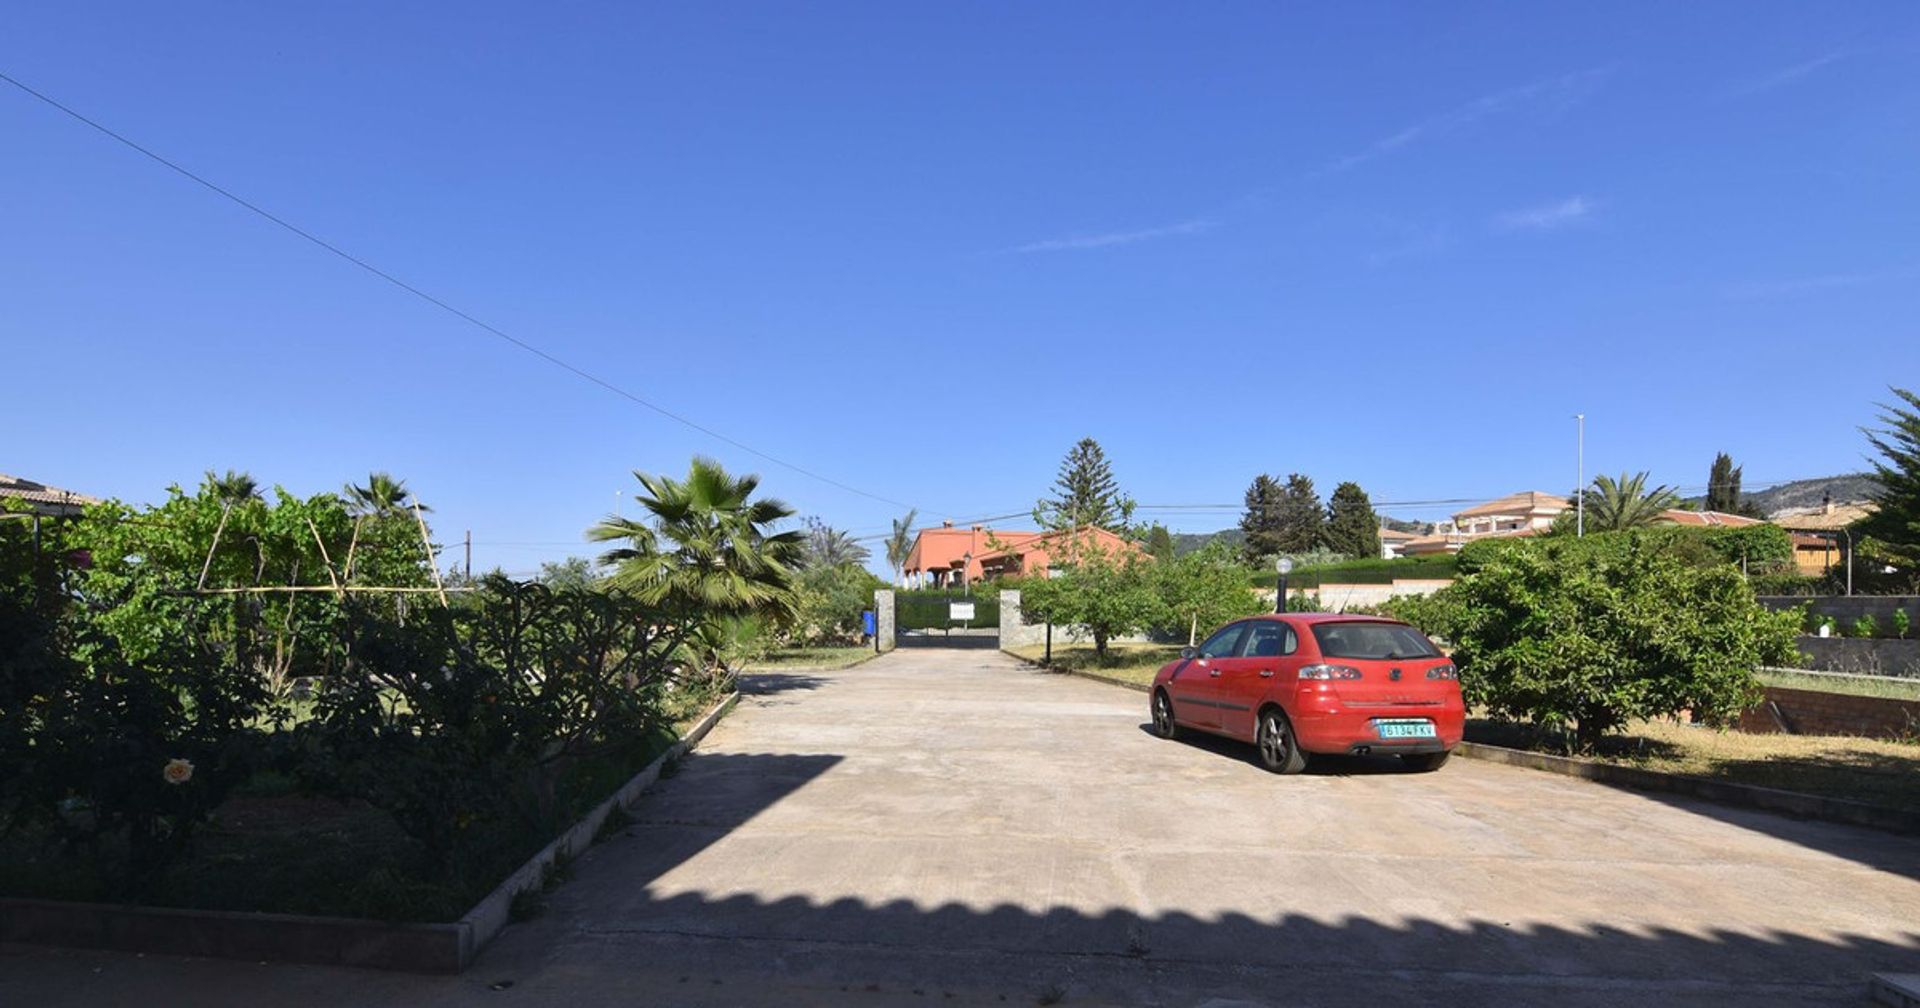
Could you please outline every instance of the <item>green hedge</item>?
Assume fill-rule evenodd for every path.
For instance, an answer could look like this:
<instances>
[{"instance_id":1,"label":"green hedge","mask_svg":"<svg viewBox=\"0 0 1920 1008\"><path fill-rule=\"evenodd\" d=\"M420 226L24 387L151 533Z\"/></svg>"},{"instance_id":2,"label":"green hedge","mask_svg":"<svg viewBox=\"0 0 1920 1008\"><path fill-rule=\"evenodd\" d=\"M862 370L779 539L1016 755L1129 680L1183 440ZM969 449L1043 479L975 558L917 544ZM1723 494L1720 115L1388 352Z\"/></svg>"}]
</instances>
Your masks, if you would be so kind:
<instances>
[{"instance_id":1,"label":"green hedge","mask_svg":"<svg viewBox=\"0 0 1920 1008\"><path fill-rule=\"evenodd\" d=\"M1656 526L1620 532L1593 532L1578 540L1582 548L1607 552L1621 548L1616 544L1632 539L1695 564L1726 562L1744 565L1750 575L1790 572L1793 548L1789 534L1779 526L1764 524L1738 527ZM1480 539L1467 543L1458 556L1458 568L1461 574L1476 573L1493 559L1512 550L1538 549L1546 541L1575 541L1573 536L1562 534L1549 536Z\"/></svg>"},{"instance_id":2,"label":"green hedge","mask_svg":"<svg viewBox=\"0 0 1920 1008\"><path fill-rule=\"evenodd\" d=\"M1441 579L1455 577L1457 557L1449 553L1427 556L1389 559L1361 559L1297 569L1288 574L1288 589L1315 588L1324 583L1388 584L1397 579ZM1270 569L1253 575L1253 584L1262 587L1274 587L1277 581L1277 572Z\"/></svg>"},{"instance_id":3,"label":"green hedge","mask_svg":"<svg viewBox=\"0 0 1920 1008\"><path fill-rule=\"evenodd\" d=\"M900 592L895 595L896 627L900 630L944 629L954 626L997 627L1000 619L1000 606L997 591L990 594L975 594L970 596L940 592ZM955 623L949 619L949 602L972 601L975 607L975 618L965 623Z\"/></svg>"}]
</instances>

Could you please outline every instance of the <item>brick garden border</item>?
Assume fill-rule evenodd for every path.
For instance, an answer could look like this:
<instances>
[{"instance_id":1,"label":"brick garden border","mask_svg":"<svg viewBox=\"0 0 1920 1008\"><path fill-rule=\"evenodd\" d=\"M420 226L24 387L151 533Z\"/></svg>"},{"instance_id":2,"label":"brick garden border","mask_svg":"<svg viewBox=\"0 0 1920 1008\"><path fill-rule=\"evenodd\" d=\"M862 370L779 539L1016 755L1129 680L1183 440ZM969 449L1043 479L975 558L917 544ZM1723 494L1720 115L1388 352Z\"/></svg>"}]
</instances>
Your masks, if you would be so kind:
<instances>
[{"instance_id":1,"label":"brick garden border","mask_svg":"<svg viewBox=\"0 0 1920 1008\"><path fill-rule=\"evenodd\" d=\"M352 918L117 905L0 897L0 941L235 959L363 967L427 973L458 973L471 963L481 949L510 922L513 899L523 892L540 890L557 862L572 858L590 846L614 808L627 809L657 780L663 767L690 751L736 704L742 694L735 691L715 704L683 737L515 871L455 923L395 923Z\"/></svg>"},{"instance_id":2,"label":"brick garden border","mask_svg":"<svg viewBox=\"0 0 1920 1008\"><path fill-rule=\"evenodd\" d=\"M1920 835L1920 812L1783 790L1649 770L1591 760L1547 754L1464 741L1453 752L1462 757L1555 773L1615 786L1680 795L1726 805L1745 807L1792 816L1874 828L1899 833ZM1024 664L1046 672L1074 676L1142 692L1150 691L1145 685L1050 665L1009 652L1002 652Z\"/></svg>"}]
</instances>

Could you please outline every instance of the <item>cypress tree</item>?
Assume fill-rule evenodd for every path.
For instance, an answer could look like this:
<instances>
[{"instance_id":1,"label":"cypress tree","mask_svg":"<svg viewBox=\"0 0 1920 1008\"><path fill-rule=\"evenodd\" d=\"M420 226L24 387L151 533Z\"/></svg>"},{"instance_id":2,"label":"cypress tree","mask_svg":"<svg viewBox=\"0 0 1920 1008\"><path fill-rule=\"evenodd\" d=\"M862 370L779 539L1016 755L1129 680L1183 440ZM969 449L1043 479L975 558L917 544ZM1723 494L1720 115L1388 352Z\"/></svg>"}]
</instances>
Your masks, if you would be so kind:
<instances>
[{"instance_id":1,"label":"cypress tree","mask_svg":"<svg viewBox=\"0 0 1920 1008\"><path fill-rule=\"evenodd\" d=\"M1741 504L1741 490L1742 468L1734 465L1729 454L1722 452L1717 455L1711 467L1703 510L1736 514Z\"/></svg>"},{"instance_id":2,"label":"cypress tree","mask_svg":"<svg viewBox=\"0 0 1920 1008\"><path fill-rule=\"evenodd\" d=\"M1372 508L1369 496L1357 483L1349 481L1338 485L1329 500L1325 541L1331 550L1357 558L1378 558L1381 554L1378 517Z\"/></svg>"}]
</instances>

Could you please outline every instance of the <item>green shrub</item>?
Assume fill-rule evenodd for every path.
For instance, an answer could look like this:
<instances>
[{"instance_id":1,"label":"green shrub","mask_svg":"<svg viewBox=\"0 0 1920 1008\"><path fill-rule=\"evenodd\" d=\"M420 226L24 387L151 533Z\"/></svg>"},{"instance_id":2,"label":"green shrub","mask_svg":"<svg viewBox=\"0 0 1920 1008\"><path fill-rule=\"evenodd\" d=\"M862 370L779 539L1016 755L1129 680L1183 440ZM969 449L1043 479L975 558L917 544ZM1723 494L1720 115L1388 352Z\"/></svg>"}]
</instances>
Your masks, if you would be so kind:
<instances>
[{"instance_id":1,"label":"green shrub","mask_svg":"<svg viewBox=\"0 0 1920 1008\"><path fill-rule=\"evenodd\" d=\"M1251 589L1247 570L1236 561L1232 551L1223 544L1216 543L1180 557L1158 559L1151 568L1153 586L1161 606L1149 626L1170 638L1189 639L1236 618L1261 610L1266 605Z\"/></svg>"},{"instance_id":2,"label":"green shrub","mask_svg":"<svg viewBox=\"0 0 1920 1008\"><path fill-rule=\"evenodd\" d=\"M1752 574L1748 580L1757 595L1772 596L1811 596L1823 594L1827 579L1819 576L1806 575L1795 572Z\"/></svg>"},{"instance_id":3,"label":"green shrub","mask_svg":"<svg viewBox=\"0 0 1920 1008\"><path fill-rule=\"evenodd\" d=\"M1861 638L1873 638L1879 636L1880 630L1877 618L1869 613L1861 616L1853 621L1849 629L1849 636Z\"/></svg>"},{"instance_id":4,"label":"green shrub","mask_svg":"<svg viewBox=\"0 0 1920 1008\"><path fill-rule=\"evenodd\" d=\"M1906 608L1901 607L1894 610L1892 618L1892 623L1896 636L1902 639L1906 638L1911 629L1911 616Z\"/></svg>"},{"instance_id":5,"label":"green shrub","mask_svg":"<svg viewBox=\"0 0 1920 1008\"><path fill-rule=\"evenodd\" d=\"M354 657L346 674L331 678L318 693L312 719L295 731L301 780L322 793L365 801L388 812L424 852L427 878L465 887L562 826L577 803L566 787L600 757L643 743L667 728L663 701L681 644L698 620L657 610L612 591L555 591L538 584L520 584L495 576L464 607L419 609L401 623L379 604L350 603L339 631Z\"/></svg>"},{"instance_id":6,"label":"green shrub","mask_svg":"<svg viewBox=\"0 0 1920 1008\"><path fill-rule=\"evenodd\" d=\"M708 622L699 613L659 611L618 593L581 589L557 591L490 578L473 594L401 607L393 595L192 594L204 563L212 585L263 579L326 578L314 535L343 540L328 548L338 560L353 532L336 499L245 501L232 507L219 549L206 561L224 502L175 492L166 505L143 512L102 504L77 521L45 522L35 550L27 521L0 520L0 802L0 830L60 847L59 855L96 873L88 891L102 899L138 899L169 875L213 810L236 789L269 776L383 809L416 843L404 857L419 884L490 887L502 870L545 842L571 814L599 799L667 729L667 684L684 660L683 640ZM310 704L293 705L288 686L294 676L319 683ZM367 570L399 558L375 556L387 530L373 529Z\"/></svg>"},{"instance_id":7,"label":"green shrub","mask_svg":"<svg viewBox=\"0 0 1920 1008\"><path fill-rule=\"evenodd\" d=\"M787 643L800 646L815 646L856 641L863 631L862 614L874 606L874 590L886 587L885 582L858 565L845 564L837 566L819 565L800 571L794 580L795 596L793 611L783 629Z\"/></svg>"},{"instance_id":8,"label":"green shrub","mask_svg":"<svg viewBox=\"0 0 1920 1008\"><path fill-rule=\"evenodd\" d=\"M1672 715L1685 709L1708 721L1729 719L1759 696L1754 671L1760 665L1790 663L1801 613L1770 613L1759 605L1736 565L1685 557L1660 530L1598 534L1580 539L1557 537L1511 541L1478 557L1477 570L1428 599L1394 604L1412 623L1451 642L1469 702L1487 707L1495 715L1569 729L1583 749L1634 718Z\"/></svg>"},{"instance_id":9,"label":"green shrub","mask_svg":"<svg viewBox=\"0 0 1920 1008\"><path fill-rule=\"evenodd\" d=\"M1527 550L1532 544L1549 540L1574 542L1577 548L1604 549L1617 537L1631 536L1645 549L1667 553L1683 562L1695 565L1731 563L1750 576L1772 575L1798 579L1792 572L1793 547L1790 535L1777 525L1762 524L1751 526L1714 526L1710 527L1659 525L1624 531L1592 532L1581 538L1563 534L1519 538L1511 537L1477 539L1466 544L1458 556L1458 573L1471 574L1515 550ZM1796 579L1784 583L1801 584Z\"/></svg>"},{"instance_id":10,"label":"green shrub","mask_svg":"<svg viewBox=\"0 0 1920 1008\"><path fill-rule=\"evenodd\" d=\"M1386 584L1398 579L1446 579L1455 576L1458 558L1450 553L1427 556L1385 559L1374 558L1351 560L1318 566L1297 568L1288 574L1288 588L1315 588L1328 583ZM1268 568L1254 573L1252 581L1256 586L1267 588L1274 587L1278 579L1277 571Z\"/></svg>"}]
</instances>

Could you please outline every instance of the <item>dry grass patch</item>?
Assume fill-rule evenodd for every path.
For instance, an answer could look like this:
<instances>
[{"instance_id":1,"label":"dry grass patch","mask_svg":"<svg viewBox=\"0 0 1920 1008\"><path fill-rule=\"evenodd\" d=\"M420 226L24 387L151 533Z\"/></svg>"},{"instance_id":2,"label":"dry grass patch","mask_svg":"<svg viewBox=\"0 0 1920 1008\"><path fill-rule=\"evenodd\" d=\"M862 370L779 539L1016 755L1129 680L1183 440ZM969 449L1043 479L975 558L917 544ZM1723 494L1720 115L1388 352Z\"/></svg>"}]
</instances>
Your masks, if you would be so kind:
<instances>
[{"instance_id":1,"label":"dry grass patch","mask_svg":"<svg viewBox=\"0 0 1920 1008\"><path fill-rule=\"evenodd\" d=\"M1920 807L1920 744L1839 736L1807 736L1744 733L1665 721L1640 721L1624 733L1607 738L1589 758L1646 769L1896 807ZM1537 751L1566 753L1564 741L1533 726L1500 723L1475 719L1468 724L1468 740Z\"/></svg>"},{"instance_id":2,"label":"dry grass patch","mask_svg":"<svg viewBox=\"0 0 1920 1008\"><path fill-rule=\"evenodd\" d=\"M1870 697L1920 701L1920 679L1896 680L1889 678L1852 677L1833 675L1813 675L1771 671L1760 673L1758 677L1765 685L1778 687Z\"/></svg>"},{"instance_id":3,"label":"dry grass patch","mask_svg":"<svg viewBox=\"0 0 1920 1008\"><path fill-rule=\"evenodd\" d=\"M847 646L801 647L773 649L761 656L742 663L746 672L773 669L812 669L829 670L846 668L877 656L871 646Z\"/></svg>"},{"instance_id":4,"label":"dry grass patch","mask_svg":"<svg viewBox=\"0 0 1920 1008\"><path fill-rule=\"evenodd\" d=\"M1106 658L1099 657L1091 644L1063 644L1056 642L1052 650L1051 666L1072 671L1088 672L1143 685L1150 684L1159 667L1179 657L1180 645L1129 643L1111 643ZM1047 651L1044 644L1007 649L1019 657L1039 662Z\"/></svg>"}]
</instances>

